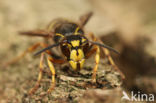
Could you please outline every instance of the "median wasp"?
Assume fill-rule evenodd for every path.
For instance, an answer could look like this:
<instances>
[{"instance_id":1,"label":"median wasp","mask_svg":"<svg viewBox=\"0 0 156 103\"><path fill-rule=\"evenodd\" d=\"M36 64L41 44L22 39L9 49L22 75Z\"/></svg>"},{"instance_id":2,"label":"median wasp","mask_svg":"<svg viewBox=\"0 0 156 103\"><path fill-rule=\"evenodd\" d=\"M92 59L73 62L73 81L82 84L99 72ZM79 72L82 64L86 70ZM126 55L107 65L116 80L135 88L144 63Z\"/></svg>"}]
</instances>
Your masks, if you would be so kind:
<instances>
[{"instance_id":1,"label":"median wasp","mask_svg":"<svg viewBox=\"0 0 156 103\"><path fill-rule=\"evenodd\" d=\"M113 68L119 71L122 77L123 78L124 78L124 74L120 71L113 61L110 55L109 51L114 51L112 52L118 53L116 50L106 45L99 39L94 36L93 33L87 33L84 31L84 27L92 15L92 11L86 14L81 16L78 22L75 22L68 20L60 18L54 20L48 25L46 30L35 30L23 32L20 32L20 34L25 35L31 36L42 37L46 39L51 39L55 43L51 44L41 43L40 42L35 44L29 48L16 58L9 62L8 64L10 64L14 63L25 56L28 53L35 51L38 47L44 48L35 53L35 55L37 55L41 54L39 67L40 69L39 76L38 74L38 79L35 86L30 90L29 94L33 94L38 88L40 84L43 72L43 63L45 55L45 54L49 55L46 57L48 66L50 69L52 76L51 81L51 85L47 92L48 93L49 93L54 89L55 85L55 68L53 64L62 64L68 62L71 67L74 71L80 71L84 66L85 61L94 54L95 54L95 65L93 68L92 78L92 82L95 83L96 81L96 71L98 70L98 66L100 59L100 52L104 53L108 59L109 63L113 66ZM53 54L51 49L56 47L60 50L62 55L60 59L53 57L52 53Z\"/></svg>"}]
</instances>

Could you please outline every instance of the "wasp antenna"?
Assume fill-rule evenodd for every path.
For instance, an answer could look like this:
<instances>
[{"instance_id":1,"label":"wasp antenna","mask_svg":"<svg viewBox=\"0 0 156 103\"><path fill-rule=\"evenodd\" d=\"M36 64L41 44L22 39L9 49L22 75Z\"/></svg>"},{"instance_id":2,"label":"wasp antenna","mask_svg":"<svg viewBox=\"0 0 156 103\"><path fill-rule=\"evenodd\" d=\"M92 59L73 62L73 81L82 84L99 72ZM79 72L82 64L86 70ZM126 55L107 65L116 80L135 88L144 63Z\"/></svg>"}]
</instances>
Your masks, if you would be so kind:
<instances>
[{"instance_id":1,"label":"wasp antenna","mask_svg":"<svg viewBox=\"0 0 156 103\"><path fill-rule=\"evenodd\" d=\"M56 44L51 45L46 48L43 49L35 53L34 56L36 56L43 52L52 48L60 45L60 43L56 43Z\"/></svg>"},{"instance_id":2,"label":"wasp antenna","mask_svg":"<svg viewBox=\"0 0 156 103\"><path fill-rule=\"evenodd\" d=\"M95 45L97 45L108 49L118 54L121 54L113 48L104 44L98 43L99 42L88 41L91 43Z\"/></svg>"}]
</instances>

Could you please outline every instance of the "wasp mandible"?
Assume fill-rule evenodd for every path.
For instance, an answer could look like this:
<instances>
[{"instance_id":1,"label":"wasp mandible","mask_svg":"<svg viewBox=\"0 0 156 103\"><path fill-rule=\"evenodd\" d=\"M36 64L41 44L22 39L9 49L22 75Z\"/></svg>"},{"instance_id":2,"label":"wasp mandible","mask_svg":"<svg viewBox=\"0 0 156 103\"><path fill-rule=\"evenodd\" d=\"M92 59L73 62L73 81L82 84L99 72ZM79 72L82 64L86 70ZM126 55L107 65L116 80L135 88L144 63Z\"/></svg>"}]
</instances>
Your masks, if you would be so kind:
<instances>
[{"instance_id":1,"label":"wasp mandible","mask_svg":"<svg viewBox=\"0 0 156 103\"><path fill-rule=\"evenodd\" d=\"M92 56L92 54L95 54L95 65L93 69L92 80L93 83L97 82L96 81L96 73L100 59L100 50L102 50L108 59L108 60L113 67L120 72L122 77L124 78L124 74L120 71L113 61L108 50L118 53L116 50L104 44L103 43L100 39L96 38L92 33L85 33L84 28L84 27L92 15L94 13L90 12L86 14L82 16L81 15L79 22L75 22L68 20L59 18L54 20L48 25L46 30L37 30L22 32L19 33L23 35L33 36L37 36L47 38L51 38L54 42L54 44L38 43L35 44L29 48L22 54L7 64L11 64L14 63L25 56L28 53L36 50L39 46L43 48L43 49L35 53L35 55L37 55L41 54L40 62L39 66L40 70L37 81L35 87L30 90L29 94L33 94L37 89L38 88L41 81L43 70L43 59L45 54L48 54L47 61L49 67L52 74L51 86L48 90L47 92L49 93L54 89L55 85L55 68L53 64L54 63L58 64L62 64L66 62L68 62L73 70L76 71L80 71L84 66L85 60ZM58 47L63 55L61 59L57 59L52 56L52 52L50 49L55 47Z\"/></svg>"}]
</instances>

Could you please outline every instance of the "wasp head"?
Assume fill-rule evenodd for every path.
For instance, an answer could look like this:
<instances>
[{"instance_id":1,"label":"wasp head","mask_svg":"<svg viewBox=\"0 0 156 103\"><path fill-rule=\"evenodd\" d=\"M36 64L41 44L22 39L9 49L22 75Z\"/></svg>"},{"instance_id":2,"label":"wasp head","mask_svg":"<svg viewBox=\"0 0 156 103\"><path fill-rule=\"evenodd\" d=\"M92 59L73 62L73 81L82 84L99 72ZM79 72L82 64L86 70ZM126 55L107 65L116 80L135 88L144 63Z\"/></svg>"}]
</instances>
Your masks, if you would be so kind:
<instances>
[{"instance_id":1,"label":"wasp head","mask_svg":"<svg viewBox=\"0 0 156 103\"><path fill-rule=\"evenodd\" d=\"M74 70L79 70L83 68L83 65L85 61L85 55L89 47L89 44L87 38L83 37L85 36L75 35L70 35L72 36L67 36L63 41L61 44L61 48L62 52L69 62L69 63Z\"/></svg>"}]
</instances>

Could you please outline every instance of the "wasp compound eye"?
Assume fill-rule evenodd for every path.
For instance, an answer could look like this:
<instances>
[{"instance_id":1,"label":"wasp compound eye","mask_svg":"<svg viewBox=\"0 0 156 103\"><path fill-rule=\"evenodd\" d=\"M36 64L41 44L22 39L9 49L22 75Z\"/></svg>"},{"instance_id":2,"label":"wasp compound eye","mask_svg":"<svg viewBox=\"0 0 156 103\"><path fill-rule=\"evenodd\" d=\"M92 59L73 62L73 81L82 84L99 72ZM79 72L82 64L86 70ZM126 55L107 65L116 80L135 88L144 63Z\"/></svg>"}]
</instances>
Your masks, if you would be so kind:
<instances>
[{"instance_id":1,"label":"wasp compound eye","mask_svg":"<svg viewBox=\"0 0 156 103\"><path fill-rule=\"evenodd\" d=\"M66 45L61 45L61 50L63 54L67 57L71 56L70 55L70 50L69 46L65 44Z\"/></svg>"}]
</instances>

